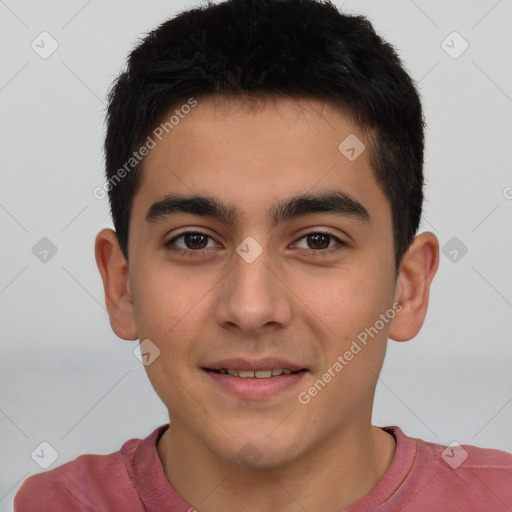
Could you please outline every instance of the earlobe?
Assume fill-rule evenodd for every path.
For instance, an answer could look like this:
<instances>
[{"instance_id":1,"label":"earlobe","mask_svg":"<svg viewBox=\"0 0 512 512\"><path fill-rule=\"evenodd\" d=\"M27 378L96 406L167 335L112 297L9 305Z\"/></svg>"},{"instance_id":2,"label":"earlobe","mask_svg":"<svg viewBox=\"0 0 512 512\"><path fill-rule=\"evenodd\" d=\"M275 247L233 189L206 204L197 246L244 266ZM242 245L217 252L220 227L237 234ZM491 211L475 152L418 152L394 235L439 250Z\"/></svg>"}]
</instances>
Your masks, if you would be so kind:
<instances>
[{"instance_id":1,"label":"earlobe","mask_svg":"<svg viewBox=\"0 0 512 512\"><path fill-rule=\"evenodd\" d=\"M395 290L395 301L401 304L401 309L394 318L390 326L389 337L396 341L406 341L415 337L422 327L426 315L429 296L430 286L438 267L439 261L439 243L436 236L429 231L416 236L404 257L401 264Z\"/></svg>"},{"instance_id":2,"label":"earlobe","mask_svg":"<svg viewBox=\"0 0 512 512\"><path fill-rule=\"evenodd\" d=\"M135 321L132 296L130 291L128 265L120 248L115 231L108 229L102 229L95 238L95 253L96 261L103 283L106 307L109 314L111 327L117 336L126 340L134 340L138 338Z\"/></svg>"}]
</instances>

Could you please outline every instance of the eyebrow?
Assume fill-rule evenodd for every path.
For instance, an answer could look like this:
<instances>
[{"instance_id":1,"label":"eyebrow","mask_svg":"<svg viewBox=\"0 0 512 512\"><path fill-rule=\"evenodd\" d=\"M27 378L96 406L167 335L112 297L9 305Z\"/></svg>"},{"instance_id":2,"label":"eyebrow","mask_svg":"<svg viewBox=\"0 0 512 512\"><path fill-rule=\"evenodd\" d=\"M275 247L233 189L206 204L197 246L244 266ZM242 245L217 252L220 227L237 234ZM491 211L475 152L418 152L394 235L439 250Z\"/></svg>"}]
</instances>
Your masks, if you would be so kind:
<instances>
[{"instance_id":1,"label":"eyebrow","mask_svg":"<svg viewBox=\"0 0 512 512\"><path fill-rule=\"evenodd\" d=\"M315 194L304 194L291 197L273 204L267 212L267 217L272 227L291 219L317 213L331 213L343 216L349 216L369 225L371 221L369 213L361 203L342 191L336 190ZM190 214L214 218L219 220L229 225L234 225L237 218L237 209L229 203L224 203L213 197L205 195L192 195L170 194L151 205L145 217L146 223L154 223L178 214Z\"/></svg>"}]
</instances>

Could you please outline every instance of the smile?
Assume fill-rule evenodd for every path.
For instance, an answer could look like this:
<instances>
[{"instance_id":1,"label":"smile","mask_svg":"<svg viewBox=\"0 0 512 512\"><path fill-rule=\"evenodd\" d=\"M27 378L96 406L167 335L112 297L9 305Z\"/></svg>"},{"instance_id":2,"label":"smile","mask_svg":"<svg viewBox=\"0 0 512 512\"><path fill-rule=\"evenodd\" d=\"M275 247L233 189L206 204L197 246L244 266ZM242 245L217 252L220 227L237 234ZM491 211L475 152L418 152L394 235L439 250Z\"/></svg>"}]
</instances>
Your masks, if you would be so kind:
<instances>
[{"instance_id":1,"label":"smile","mask_svg":"<svg viewBox=\"0 0 512 512\"><path fill-rule=\"evenodd\" d=\"M253 370L245 370L227 369L223 368L218 370L209 370L221 374L225 374L229 375L233 377L266 379L277 376L283 375L288 375L303 370L292 371L288 369L272 369L252 371Z\"/></svg>"},{"instance_id":2,"label":"smile","mask_svg":"<svg viewBox=\"0 0 512 512\"><path fill-rule=\"evenodd\" d=\"M308 369L272 368L265 369L265 367L256 369L239 369L222 367L215 369L203 367L203 373L208 379L208 387L213 385L213 389L244 400L263 400L282 395L286 393L291 393L293 389L304 388L302 382L308 372Z\"/></svg>"}]
</instances>

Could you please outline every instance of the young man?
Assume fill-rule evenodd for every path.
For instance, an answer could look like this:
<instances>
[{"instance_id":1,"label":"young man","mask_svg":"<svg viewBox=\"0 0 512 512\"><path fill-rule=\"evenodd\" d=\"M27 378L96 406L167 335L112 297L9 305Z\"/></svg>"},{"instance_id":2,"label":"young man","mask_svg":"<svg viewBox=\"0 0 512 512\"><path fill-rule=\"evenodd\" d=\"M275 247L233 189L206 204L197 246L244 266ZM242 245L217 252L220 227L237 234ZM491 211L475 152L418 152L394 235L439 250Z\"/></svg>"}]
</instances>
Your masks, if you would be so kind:
<instances>
[{"instance_id":1,"label":"young man","mask_svg":"<svg viewBox=\"0 0 512 512\"><path fill-rule=\"evenodd\" d=\"M406 436L397 425L378 429L370 423L374 394L389 338L403 342L417 335L426 315L430 285L438 266L438 241L431 232L417 234L423 199L423 119L419 95L392 47L377 35L365 17L341 15L332 4L311 0L230 0L183 13L154 30L130 55L127 71L119 77L109 97L106 155L107 184L96 193L108 191L116 232L105 228L97 235L95 251L113 331L122 339L140 339L144 364L154 389L168 408L170 421L143 440L129 439L119 451L106 456L88 455L28 479L15 497L15 511L152 511L382 511L503 511L512 509L512 454L469 446L446 447Z\"/></svg>"}]
</instances>

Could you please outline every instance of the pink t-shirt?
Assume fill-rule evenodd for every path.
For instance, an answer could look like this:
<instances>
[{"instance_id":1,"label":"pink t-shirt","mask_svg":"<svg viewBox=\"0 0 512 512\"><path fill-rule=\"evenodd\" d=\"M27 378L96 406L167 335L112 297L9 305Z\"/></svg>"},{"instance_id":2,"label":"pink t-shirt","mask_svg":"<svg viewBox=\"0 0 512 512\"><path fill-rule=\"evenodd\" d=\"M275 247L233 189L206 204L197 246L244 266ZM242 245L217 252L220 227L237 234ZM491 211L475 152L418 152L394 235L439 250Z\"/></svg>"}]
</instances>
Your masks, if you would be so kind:
<instances>
[{"instance_id":1,"label":"pink t-shirt","mask_svg":"<svg viewBox=\"0 0 512 512\"><path fill-rule=\"evenodd\" d=\"M493 449L485 449L467 445L447 447L406 436L398 426L382 427L394 436L397 442L396 451L391 466L372 492L345 512L361 512L365 511L388 512L510 512L512 508L512 454ZM181 498L166 479L156 448L157 441L169 425L162 425L144 440L132 439L124 443L120 451L107 455L83 455L72 461L48 471L31 476L22 485L15 497L14 512L192 512L196 510Z\"/></svg>"}]
</instances>

